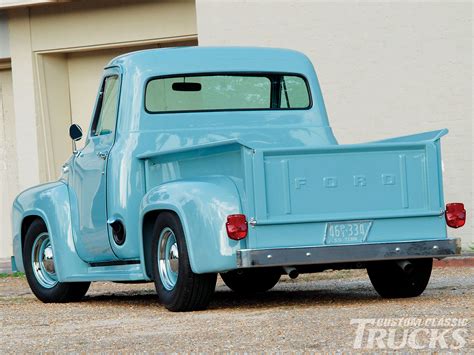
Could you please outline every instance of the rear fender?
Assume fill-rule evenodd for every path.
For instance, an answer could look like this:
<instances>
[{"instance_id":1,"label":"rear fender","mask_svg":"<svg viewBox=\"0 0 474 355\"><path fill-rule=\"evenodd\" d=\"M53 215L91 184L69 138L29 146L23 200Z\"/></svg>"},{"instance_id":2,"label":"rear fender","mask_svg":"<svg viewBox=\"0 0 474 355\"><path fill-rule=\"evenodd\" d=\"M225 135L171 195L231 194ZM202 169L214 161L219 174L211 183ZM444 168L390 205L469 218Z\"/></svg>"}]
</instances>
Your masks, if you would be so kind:
<instances>
[{"instance_id":1,"label":"rear fender","mask_svg":"<svg viewBox=\"0 0 474 355\"><path fill-rule=\"evenodd\" d=\"M237 264L236 257L236 251L245 247L245 241L235 241L228 238L225 225L228 215L242 213L239 194L235 184L228 176L216 176L187 180L179 180L160 185L150 190L144 197L141 204L140 225L144 226L144 222L151 213L155 216L162 211L168 210L174 212L179 218L182 224L185 236L191 268L196 273L204 273L217 272L236 268ZM151 254L145 257L144 249L150 250L150 243L146 243L153 228L142 228L141 249L141 260L152 258ZM150 275L150 267L147 271Z\"/></svg>"},{"instance_id":2,"label":"rear fender","mask_svg":"<svg viewBox=\"0 0 474 355\"><path fill-rule=\"evenodd\" d=\"M16 264L19 271L24 272L23 253L23 247L24 237L27 230L24 227L22 233L22 226L25 221L31 221L36 217L41 218L45 223L47 227L51 241L55 260L56 272L60 282L65 280L71 275L82 273L86 273L88 265L80 259L76 252L73 240L71 224L71 214L68 190L68 186L61 182L55 182L34 187L23 192L15 199L13 206L12 220L13 232L13 248Z\"/></svg>"}]
</instances>

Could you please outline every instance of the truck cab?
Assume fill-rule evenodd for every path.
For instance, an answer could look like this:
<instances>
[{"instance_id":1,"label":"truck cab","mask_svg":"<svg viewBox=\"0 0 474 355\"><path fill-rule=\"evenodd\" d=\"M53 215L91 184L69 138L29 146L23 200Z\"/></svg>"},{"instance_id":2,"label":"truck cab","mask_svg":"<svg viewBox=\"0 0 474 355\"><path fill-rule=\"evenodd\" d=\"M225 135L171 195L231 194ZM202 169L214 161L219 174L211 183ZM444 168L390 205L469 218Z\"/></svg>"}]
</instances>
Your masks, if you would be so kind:
<instances>
[{"instance_id":1,"label":"truck cab","mask_svg":"<svg viewBox=\"0 0 474 355\"><path fill-rule=\"evenodd\" d=\"M26 273L31 289L43 302L61 302L81 299L92 281L154 281L160 301L171 311L204 309L211 300L218 273L231 289L239 293L261 292L271 289L285 273L295 278L299 273L348 268L366 268L373 285L382 297L407 297L420 295L428 283L433 259L460 254L460 240L447 238L446 225L457 228L464 224L465 210L461 203L444 204L440 140L447 129L363 144L339 145L331 130L316 74L309 59L300 52L271 48L193 47L138 51L114 58L104 70L90 126L84 138L81 127L72 124L69 134L73 140L85 139L84 148L75 150L62 169L63 173L58 181L31 188L18 196L13 205L14 256L17 267Z\"/></svg>"}]
</instances>

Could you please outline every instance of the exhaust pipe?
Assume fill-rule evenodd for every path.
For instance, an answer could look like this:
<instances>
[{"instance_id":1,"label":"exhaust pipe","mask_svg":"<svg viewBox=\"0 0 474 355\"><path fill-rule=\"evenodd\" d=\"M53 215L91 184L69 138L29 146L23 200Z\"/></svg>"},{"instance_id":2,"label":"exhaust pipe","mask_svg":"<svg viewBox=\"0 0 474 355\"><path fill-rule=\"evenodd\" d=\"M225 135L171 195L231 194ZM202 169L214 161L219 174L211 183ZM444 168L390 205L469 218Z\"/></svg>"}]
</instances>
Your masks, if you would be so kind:
<instances>
[{"instance_id":1,"label":"exhaust pipe","mask_svg":"<svg viewBox=\"0 0 474 355\"><path fill-rule=\"evenodd\" d=\"M292 267L283 267L284 270L287 275L292 279L296 279L299 275L299 273L296 268Z\"/></svg>"},{"instance_id":2,"label":"exhaust pipe","mask_svg":"<svg viewBox=\"0 0 474 355\"><path fill-rule=\"evenodd\" d=\"M414 266L411 262L407 260L402 260L404 261L398 261L397 264L404 272L408 274L413 272L414 270Z\"/></svg>"}]
</instances>

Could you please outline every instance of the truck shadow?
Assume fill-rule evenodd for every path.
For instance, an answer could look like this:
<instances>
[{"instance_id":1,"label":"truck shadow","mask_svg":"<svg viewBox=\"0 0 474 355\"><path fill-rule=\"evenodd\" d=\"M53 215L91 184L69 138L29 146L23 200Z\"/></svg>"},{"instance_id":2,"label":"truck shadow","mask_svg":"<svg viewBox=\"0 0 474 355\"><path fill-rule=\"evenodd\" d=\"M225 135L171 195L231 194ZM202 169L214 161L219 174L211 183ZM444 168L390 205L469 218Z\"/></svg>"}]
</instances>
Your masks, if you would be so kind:
<instances>
[{"instance_id":1,"label":"truck shadow","mask_svg":"<svg viewBox=\"0 0 474 355\"><path fill-rule=\"evenodd\" d=\"M257 308L291 307L295 306L334 305L352 304L356 302L370 302L380 299L376 293L370 290L351 289L353 290L304 290L296 291L274 290L259 294L249 295L241 295L231 292L216 292L209 306L210 310L216 309L235 308L246 308L250 309Z\"/></svg>"},{"instance_id":2,"label":"truck shadow","mask_svg":"<svg viewBox=\"0 0 474 355\"><path fill-rule=\"evenodd\" d=\"M281 288L277 286L275 289L262 293L250 295L243 295L232 292L224 286L218 286L209 306L208 311L240 308L245 309L285 307L321 305L341 305L357 303L369 303L381 300L374 290L368 285L356 283L358 285L348 285L334 289L317 289L299 290ZM100 305L107 304L143 307L156 306L160 306L160 302L153 288L137 291L123 291L112 294L94 294L86 297L83 302Z\"/></svg>"}]
</instances>

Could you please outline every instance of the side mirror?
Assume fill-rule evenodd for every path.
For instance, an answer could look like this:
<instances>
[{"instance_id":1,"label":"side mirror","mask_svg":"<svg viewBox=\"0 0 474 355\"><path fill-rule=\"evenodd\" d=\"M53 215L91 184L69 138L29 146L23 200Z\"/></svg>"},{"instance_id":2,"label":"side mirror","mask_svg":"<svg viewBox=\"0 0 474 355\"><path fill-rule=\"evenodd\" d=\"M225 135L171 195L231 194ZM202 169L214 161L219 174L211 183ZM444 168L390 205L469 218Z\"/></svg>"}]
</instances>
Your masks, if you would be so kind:
<instances>
[{"instance_id":1,"label":"side mirror","mask_svg":"<svg viewBox=\"0 0 474 355\"><path fill-rule=\"evenodd\" d=\"M76 142L80 140L82 138L83 134L83 132L80 126L76 124L72 124L69 129L69 133L70 137L73 141L73 153L75 154L77 153L77 149Z\"/></svg>"},{"instance_id":2,"label":"side mirror","mask_svg":"<svg viewBox=\"0 0 474 355\"><path fill-rule=\"evenodd\" d=\"M78 141L82 138L83 134L83 132L80 126L76 124L72 124L69 129L69 133L70 137L73 141Z\"/></svg>"}]
</instances>

